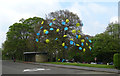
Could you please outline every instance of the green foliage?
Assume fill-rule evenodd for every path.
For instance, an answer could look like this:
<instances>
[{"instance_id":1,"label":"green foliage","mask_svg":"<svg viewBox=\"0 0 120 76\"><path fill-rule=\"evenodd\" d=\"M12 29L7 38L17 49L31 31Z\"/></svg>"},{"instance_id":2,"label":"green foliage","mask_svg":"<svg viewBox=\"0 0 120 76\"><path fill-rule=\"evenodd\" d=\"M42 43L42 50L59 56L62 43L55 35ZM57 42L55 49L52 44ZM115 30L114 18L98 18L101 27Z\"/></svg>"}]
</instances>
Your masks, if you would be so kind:
<instances>
[{"instance_id":1,"label":"green foliage","mask_svg":"<svg viewBox=\"0 0 120 76\"><path fill-rule=\"evenodd\" d=\"M70 23L71 21L70 26L74 26L75 28L75 24L78 23L82 24L80 19L77 14L74 13L69 11L70 10L58 10L60 11L51 12L48 14L47 19L48 21L53 19L56 18L57 22L54 23L57 25L61 25L61 23L59 22L64 21L67 19L69 19Z\"/></svg>"},{"instance_id":2,"label":"green foliage","mask_svg":"<svg viewBox=\"0 0 120 76\"><path fill-rule=\"evenodd\" d=\"M120 40L120 25L118 23L114 24L113 23L109 24L109 25L104 33L109 34L112 38L116 45L113 45L113 47L118 51L116 52L120 52L120 46L119 48L120 42L119 44Z\"/></svg>"},{"instance_id":3,"label":"green foliage","mask_svg":"<svg viewBox=\"0 0 120 76\"><path fill-rule=\"evenodd\" d=\"M83 66L83 67L96 67L96 68L114 68L114 66L113 65L104 65L104 64L83 64L83 63L47 62L47 63L50 63L50 64L58 64L58 65L73 65L73 66ZM45 62L46 63L46 62Z\"/></svg>"},{"instance_id":4,"label":"green foliage","mask_svg":"<svg viewBox=\"0 0 120 76\"><path fill-rule=\"evenodd\" d=\"M118 30L118 26L120 25L116 24L109 24L109 26L107 27L105 32L100 34L94 35L96 36L91 39L93 42L93 48L92 52L94 57L97 57L97 61L108 63L106 62L113 62L113 57L114 53L120 52L119 50L120 50L119 44L120 40L118 37L119 35Z\"/></svg>"},{"instance_id":5,"label":"green foliage","mask_svg":"<svg viewBox=\"0 0 120 76\"><path fill-rule=\"evenodd\" d=\"M93 48L92 53L94 57L97 57L97 61L102 62L106 62L104 63L111 62L113 61L113 58L112 58L114 54L115 52L116 54L117 50L118 44L116 44L116 40L114 40L111 36L107 34L101 33L102 34L97 34L96 36L92 38L93 42Z\"/></svg>"},{"instance_id":6,"label":"green foliage","mask_svg":"<svg viewBox=\"0 0 120 76\"><path fill-rule=\"evenodd\" d=\"M78 16L75 14L67 10L58 10L60 11L51 12L47 17L45 21L43 18L35 17L26 19L22 19L18 22L20 23L15 23L9 27L9 31L7 33L7 38L3 45L4 52L3 50L4 57L5 56L11 59L12 56L15 56L17 59L22 60L23 60L24 56L23 57L23 52L33 52L31 51L40 52L47 52L48 54L48 58L52 60L52 58L57 57L57 58L61 58L72 59L77 57L78 59L79 57L81 58L77 60L81 61L90 62L92 57L91 52L86 46L83 48L87 48L85 53L84 53L81 51L79 51L78 47L76 47L69 45L70 38L73 38L76 43L80 42L81 42L81 39L76 39L76 34L74 34L70 31L74 29L79 30L81 31L81 33L79 33L77 32L78 35L83 33L82 32L82 23ZM55 29L51 32L50 33L50 30L48 35L45 35L42 30L47 29L47 31L50 27L49 28L49 23L53 21L51 20L54 18L56 18L55 22L53 22L53 25L55 26L50 26ZM69 22L69 26L67 25L62 26L62 21L66 21L64 20L69 19L70 23ZM64 41L69 48L70 49L65 49L63 48L65 47L61 46ZM47 39L47 38L51 41L47 44L46 42L45 44L45 39ZM56 29L59 28L61 31L58 33L56 33ZM66 34L70 37L64 38L63 39L63 35L64 35ZM67 31L64 31L65 26L66 27L70 27ZM76 27L76 23L80 23L80 26L78 27ZM39 42L35 42L36 38L39 39ZM40 29L41 26L45 26L44 27L44 29L43 29ZM36 35L39 31L40 35L38 36ZM44 21L44 24L42 25L41 24L42 21ZM85 39L85 36L82 36L83 39ZM55 40L55 38L58 38L58 40ZM89 41L84 41L87 42ZM82 43L78 43L80 44Z\"/></svg>"},{"instance_id":7,"label":"green foliage","mask_svg":"<svg viewBox=\"0 0 120 76\"><path fill-rule=\"evenodd\" d=\"M24 56L23 57L23 52L30 51L35 51L35 49L33 45L37 46L31 42L35 42L35 38L37 38L33 35L36 34L36 30L39 28L37 28L39 25L41 20L43 20L42 18L36 17L32 17L34 18L25 19L27 20L22 19L21 18L20 23L15 23L9 27L9 31L7 33L7 40L3 43L3 47L4 51L3 52L4 56L8 57L10 59L14 56L16 59L23 60Z\"/></svg>"},{"instance_id":8,"label":"green foliage","mask_svg":"<svg viewBox=\"0 0 120 76\"><path fill-rule=\"evenodd\" d=\"M113 37L114 39L119 37L120 34L119 33L120 29L119 31L119 24L114 24L113 23L109 24L109 25L106 29L105 33L107 33Z\"/></svg>"},{"instance_id":9,"label":"green foliage","mask_svg":"<svg viewBox=\"0 0 120 76\"><path fill-rule=\"evenodd\" d=\"M119 53L115 53L117 54L114 54L113 60L114 62L114 66L118 69L120 69L120 54Z\"/></svg>"},{"instance_id":10,"label":"green foliage","mask_svg":"<svg viewBox=\"0 0 120 76\"><path fill-rule=\"evenodd\" d=\"M52 22L54 26L50 26L56 30L58 27L60 30L59 34L58 32L57 34L56 31L54 31L51 33L49 33L49 38L51 38L53 42L55 42L55 43L50 44L52 43L49 44L51 45L47 44L51 47L51 49L55 50L57 49L58 53L58 58L66 58L70 59L68 58L74 58L72 57L76 54L74 53L79 50L77 48L77 50L73 47L70 46L69 45L69 39L72 38L75 40L75 38L76 40L75 35L70 31L76 28L78 30L83 31L81 30L82 24L82 23L79 17L77 16L79 15L74 14L74 13L67 10L61 10L57 11L49 13L47 17L46 18L46 19L49 25L50 22ZM62 21L66 21L66 19L68 19L70 23L69 22L69 27L68 25L64 25L63 27L62 22ZM71 49L63 49L65 48L61 46L63 42L65 42L67 46L71 47L69 48ZM76 23L80 23L81 25L80 27L76 27ZM65 34L69 36L68 38L63 38L63 34L64 36ZM65 26L66 27L70 28L66 31L64 31ZM54 39L57 37L59 40L56 42L54 41ZM53 23L53 19L56 18L56 19ZM58 48L54 48L55 47L56 47ZM54 51L53 53L55 53ZM70 54L72 55L69 55Z\"/></svg>"}]
</instances>

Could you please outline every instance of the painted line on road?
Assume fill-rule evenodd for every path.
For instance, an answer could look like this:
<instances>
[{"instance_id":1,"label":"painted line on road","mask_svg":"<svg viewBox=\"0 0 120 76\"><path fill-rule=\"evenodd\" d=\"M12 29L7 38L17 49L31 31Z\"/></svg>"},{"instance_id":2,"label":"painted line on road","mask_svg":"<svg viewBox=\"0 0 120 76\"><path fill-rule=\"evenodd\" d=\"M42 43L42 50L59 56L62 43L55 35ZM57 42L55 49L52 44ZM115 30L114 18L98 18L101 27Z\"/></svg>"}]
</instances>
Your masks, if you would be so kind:
<instances>
[{"instance_id":1,"label":"painted line on road","mask_svg":"<svg viewBox=\"0 0 120 76\"><path fill-rule=\"evenodd\" d=\"M50 70L52 69L39 68L34 68L32 69L24 69L23 72L27 72L38 71Z\"/></svg>"}]
</instances>

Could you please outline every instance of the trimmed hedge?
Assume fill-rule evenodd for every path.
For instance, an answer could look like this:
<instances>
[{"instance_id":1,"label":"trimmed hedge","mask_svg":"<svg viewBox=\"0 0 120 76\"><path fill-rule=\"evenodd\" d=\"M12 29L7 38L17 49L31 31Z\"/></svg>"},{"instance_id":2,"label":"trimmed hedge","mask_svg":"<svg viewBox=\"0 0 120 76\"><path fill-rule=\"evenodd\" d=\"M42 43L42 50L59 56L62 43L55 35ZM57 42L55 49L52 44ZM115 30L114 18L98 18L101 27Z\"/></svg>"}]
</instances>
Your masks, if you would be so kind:
<instances>
[{"instance_id":1,"label":"trimmed hedge","mask_svg":"<svg viewBox=\"0 0 120 76\"><path fill-rule=\"evenodd\" d=\"M115 68L120 69L120 54L116 53L117 54L114 54L113 60Z\"/></svg>"}]
</instances>

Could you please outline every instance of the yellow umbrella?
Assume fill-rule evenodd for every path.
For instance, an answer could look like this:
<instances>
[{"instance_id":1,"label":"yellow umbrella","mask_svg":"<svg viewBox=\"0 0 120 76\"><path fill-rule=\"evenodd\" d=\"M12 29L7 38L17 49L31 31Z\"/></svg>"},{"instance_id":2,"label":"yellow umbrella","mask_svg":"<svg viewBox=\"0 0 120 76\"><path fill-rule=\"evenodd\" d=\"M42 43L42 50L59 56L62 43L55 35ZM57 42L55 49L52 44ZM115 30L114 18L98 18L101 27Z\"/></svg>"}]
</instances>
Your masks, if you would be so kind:
<instances>
[{"instance_id":1,"label":"yellow umbrella","mask_svg":"<svg viewBox=\"0 0 120 76\"><path fill-rule=\"evenodd\" d=\"M91 48L90 45L89 48Z\"/></svg>"},{"instance_id":2,"label":"yellow umbrella","mask_svg":"<svg viewBox=\"0 0 120 76\"><path fill-rule=\"evenodd\" d=\"M78 30L78 33L80 33L80 30Z\"/></svg>"},{"instance_id":3,"label":"yellow umbrella","mask_svg":"<svg viewBox=\"0 0 120 76\"><path fill-rule=\"evenodd\" d=\"M86 40L82 39L81 38L81 42L84 42Z\"/></svg>"},{"instance_id":4,"label":"yellow umbrella","mask_svg":"<svg viewBox=\"0 0 120 76\"><path fill-rule=\"evenodd\" d=\"M76 44L76 46L81 46L78 44Z\"/></svg>"},{"instance_id":5,"label":"yellow umbrella","mask_svg":"<svg viewBox=\"0 0 120 76\"><path fill-rule=\"evenodd\" d=\"M62 46L65 46L65 43L62 43Z\"/></svg>"},{"instance_id":6,"label":"yellow umbrella","mask_svg":"<svg viewBox=\"0 0 120 76\"><path fill-rule=\"evenodd\" d=\"M59 32L59 29L57 29L56 32Z\"/></svg>"},{"instance_id":7,"label":"yellow umbrella","mask_svg":"<svg viewBox=\"0 0 120 76\"><path fill-rule=\"evenodd\" d=\"M88 43L86 43L86 46L88 46Z\"/></svg>"},{"instance_id":8,"label":"yellow umbrella","mask_svg":"<svg viewBox=\"0 0 120 76\"><path fill-rule=\"evenodd\" d=\"M62 36L65 37L67 37L67 35Z\"/></svg>"},{"instance_id":9,"label":"yellow umbrella","mask_svg":"<svg viewBox=\"0 0 120 76\"><path fill-rule=\"evenodd\" d=\"M87 50L84 48L83 51L84 52Z\"/></svg>"},{"instance_id":10,"label":"yellow umbrella","mask_svg":"<svg viewBox=\"0 0 120 76\"><path fill-rule=\"evenodd\" d=\"M45 33L47 30L45 28L43 32Z\"/></svg>"},{"instance_id":11,"label":"yellow umbrella","mask_svg":"<svg viewBox=\"0 0 120 76\"><path fill-rule=\"evenodd\" d=\"M49 39L46 39L46 43L49 43L50 42Z\"/></svg>"},{"instance_id":12,"label":"yellow umbrella","mask_svg":"<svg viewBox=\"0 0 120 76\"><path fill-rule=\"evenodd\" d=\"M40 23L43 24L45 22L43 21Z\"/></svg>"},{"instance_id":13,"label":"yellow umbrella","mask_svg":"<svg viewBox=\"0 0 120 76\"><path fill-rule=\"evenodd\" d=\"M80 23L77 23L76 25L77 27L80 26Z\"/></svg>"},{"instance_id":14,"label":"yellow umbrella","mask_svg":"<svg viewBox=\"0 0 120 76\"><path fill-rule=\"evenodd\" d=\"M70 40L74 41L73 40L72 37Z\"/></svg>"},{"instance_id":15,"label":"yellow umbrella","mask_svg":"<svg viewBox=\"0 0 120 76\"><path fill-rule=\"evenodd\" d=\"M70 22L69 21L69 19L66 19L66 23Z\"/></svg>"},{"instance_id":16,"label":"yellow umbrella","mask_svg":"<svg viewBox=\"0 0 120 76\"><path fill-rule=\"evenodd\" d=\"M78 39L82 38L81 37L81 35L78 35Z\"/></svg>"},{"instance_id":17,"label":"yellow umbrella","mask_svg":"<svg viewBox=\"0 0 120 76\"><path fill-rule=\"evenodd\" d=\"M72 33L76 33L76 30L72 30Z\"/></svg>"},{"instance_id":18,"label":"yellow umbrella","mask_svg":"<svg viewBox=\"0 0 120 76\"><path fill-rule=\"evenodd\" d=\"M55 21L57 19L55 18L52 20Z\"/></svg>"}]
</instances>

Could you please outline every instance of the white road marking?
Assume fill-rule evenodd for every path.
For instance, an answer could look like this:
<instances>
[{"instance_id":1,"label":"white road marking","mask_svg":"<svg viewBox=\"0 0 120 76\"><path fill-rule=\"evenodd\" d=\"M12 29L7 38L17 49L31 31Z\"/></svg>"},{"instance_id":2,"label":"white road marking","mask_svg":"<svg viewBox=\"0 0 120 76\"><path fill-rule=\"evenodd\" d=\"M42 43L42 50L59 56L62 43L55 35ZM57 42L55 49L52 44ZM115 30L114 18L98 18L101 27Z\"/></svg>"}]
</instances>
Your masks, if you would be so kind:
<instances>
[{"instance_id":1,"label":"white road marking","mask_svg":"<svg viewBox=\"0 0 120 76\"><path fill-rule=\"evenodd\" d=\"M32 69L24 69L23 72L28 72L37 71L46 70L50 70L50 69L38 68L34 68Z\"/></svg>"}]
</instances>

